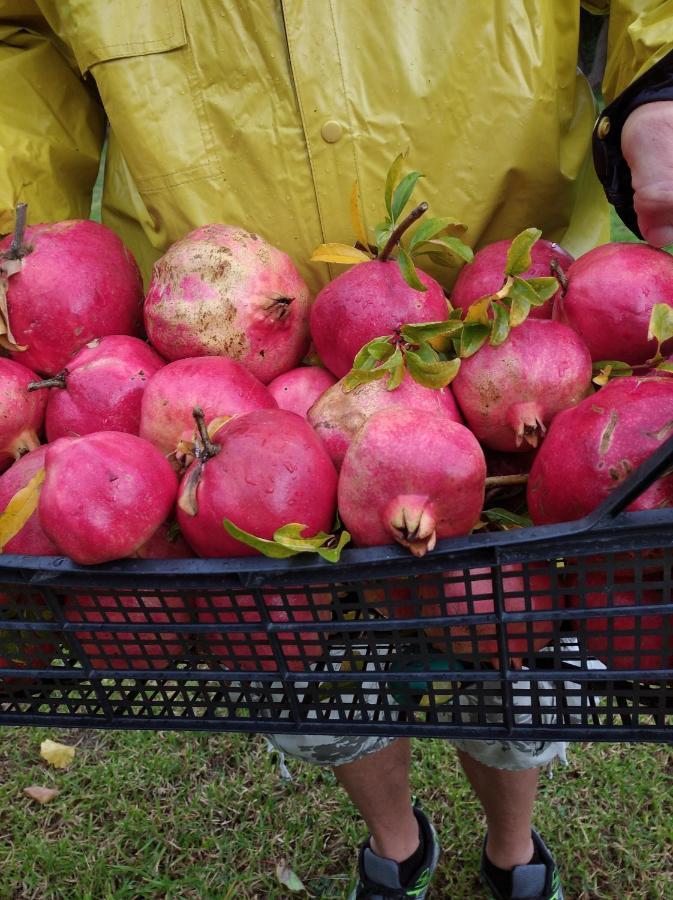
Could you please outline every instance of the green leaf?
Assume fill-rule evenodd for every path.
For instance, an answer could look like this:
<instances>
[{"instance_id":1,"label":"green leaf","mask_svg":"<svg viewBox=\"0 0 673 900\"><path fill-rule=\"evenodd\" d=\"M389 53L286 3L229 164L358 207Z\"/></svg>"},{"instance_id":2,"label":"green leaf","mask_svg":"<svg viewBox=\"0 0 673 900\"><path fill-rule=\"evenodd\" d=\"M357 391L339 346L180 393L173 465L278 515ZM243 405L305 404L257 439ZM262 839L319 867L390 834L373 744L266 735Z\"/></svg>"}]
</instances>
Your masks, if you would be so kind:
<instances>
[{"instance_id":1,"label":"green leaf","mask_svg":"<svg viewBox=\"0 0 673 900\"><path fill-rule=\"evenodd\" d=\"M481 513L488 521L505 529L531 527L533 523L529 517L515 514L506 509L497 508L485 509Z\"/></svg>"},{"instance_id":2,"label":"green leaf","mask_svg":"<svg viewBox=\"0 0 673 900\"><path fill-rule=\"evenodd\" d=\"M509 316L509 320L510 328L513 328L523 323L527 318L530 312L532 305L528 299L520 293L516 294L516 284L512 293L512 301Z\"/></svg>"},{"instance_id":3,"label":"green leaf","mask_svg":"<svg viewBox=\"0 0 673 900\"><path fill-rule=\"evenodd\" d=\"M342 379L342 389L346 394L362 384L369 383L383 378L386 374L387 370L379 366L370 370L362 368L354 368Z\"/></svg>"},{"instance_id":4,"label":"green leaf","mask_svg":"<svg viewBox=\"0 0 673 900\"><path fill-rule=\"evenodd\" d=\"M507 256L505 272L506 275L517 275L527 270L532 265L531 254L531 248L541 236L541 230L536 228L528 228L523 231L514 238L510 246Z\"/></svg>"},{"instance_id":5,"label":"green leaf","mask_svg":"<svg viewBox=\"0 0 673 900\"><path fill-rule=\"evenodd\" d=\"M297 523L289 523L276 530L271 541L253 535L238 527L232 522L225 518L222 525L228 533L237 540L256 549L265 556L278 559L287 558L305 552L316 552L329 561L338 561L341 550L350 539L349 532L343 532L335 547L324 546L335 541L335 536L321 531L312 537L303 538L302 534L308 526Z\"/></svg>"},{"instance_id":6,"label":"green leaf","mask_svg":"<svg viewBox=\"0 0 673 900\"><path fill-rule=\"evenodd\" d=\"M596 373L592 379L593 383L599 386L603 386L614 377L623 377L633 375L633 369L628 364L621 361L613 360L596 361L592 365L592 372Z\"/></svg>"},{"instance_id":7,"label":"green leaf","mask_svg":"<svg viewBox=\"0 0 673 900\"><path fill-rule=\"evenodd\" d=\"M652 309L648 329L648 340L655 339L660 348L661 344L673 337L673 308L667 304L663 303L655 303Z\"/></svg>"},{"instance_id":8,"label":"green leaf","mask_svg":"<svg viewBox=\"0 0 673 900\"><path fill-rule=\"evenodd\" d=\"M462 330L458 342L458 356L461 358L467 358L471 356L481 348L488 338L491 330L490 326L477 323L464 326Z\"/></svg>"},{"instance_id":9,"label":"green leaf","mask_svg":"<svg viewBox=\"0 0 673 900\"><path fill-rule=\"evenodd\" d=\"M353 369L369 369L373 367L377 361L384 360L393 354L395 349L393 345L388 337L379 337L369 342L360 349L355 357L353 364Z\"/></svg>"},{"instance_id":10,"label":"green leaf","mask_svg":"<svg viewBox=\"0 0 673 900\"><path fill-rule=\"evenodd\" d=\"M433 218L424 220L416 229L409 243L408 248L410 254L421 244L435 237L445 231L447 227L460 224L454 217L442 217L440 218Z\"/></svg>"},{"instance_id":11,"label":"green leaf","mask_svg":"<svg viewBox=\"0 0 673 900\"><path fill-rule=\"evenodd\" d=\"M537 293L527 280L514 276L512 285L510 289L509 296L512 300L519 298L527 301L530 306L540 306L544 301L541 300Z\"/></svg>"},{"instance_id":12,"label":"green leaf","mask_svg":"<svg viewBox=\"0 0 673 900\"><path fill-rule=\"evenodd\" d=\"M456 334L462 329L462 321L448 319L450 320L439 322L432 322L412 324L406 324L401 329L401 335L408 343L417 344L439 337Z\"/></svg>"},{"instance_id":13,"label":"green leaf","mask_svg":"<svg viewBox=\"0 0 673 900\"><path fill-rule=\"evenodd\" d=\"M441 254L443 253L427 250L415 251L415 256L417 257L421 255L427 256L435 265L446 268L455 266L456 264L455 260L447 254Z\"/></svg>"},{"instance_id":14,"label":"green leaf","mask_svg":"<svg viewBox=\"0 0 673 900\"><path fill-rule=\"evenodd\" d=\"M393 191L398 179L406 154L400 153L393 162L387 174L385 188L385 202L390 220L394 219L392 212L392 201Z\"/></svg>"},{"instance_id":15,"label":"green leaf","mask_svg":"<svg viewBox=\"0 0 673 900\"><path fill-rule=\"evenodd\" d=\"M441 248L444 253L448 255L456 263L468 263L472 262L474 255L472 249L459 238L455 236L441 235L426 242L431 245Z\"/></svg>"},{"instance_id":16,"label":"green leaf","mask_svg":"<svg viewBox=\"0 0 673 900\"><path fill-rule=\"evenodd\" d=\"M510 330L509 319L509 311L499 303L492 303L492 309L494 315L491 328L491 333L489 339L489 343L493 346L499 346L507 339Z\"/></svg>"},{"instance_id":17,"label":"green leaf","mask_svg":"<svg viewBox=\"0 0 673 900\"><path fill-rule=\"evenodd\" d=\"M555 277L532 277L523 279L533 290L538 296L539 302L533 305L540 305L552 298L559 288L559 283Z\"/></svg>"},{"instance_id":18,"label":"green leaf","mask_svg":"<svg viewBox=\"0 0 673 900\"><path fill-rule=\"evenodd\" d=\"M446 386L455 378L460 367L460 359L441 360L435 355L434 361L430 362L424 357L426 352L419 352L408 350L405 354L407 369L414 380L426 387L438 389Z\"/></svg>"},{"instance_id":19,"label":"green leaf","mask_svg":"<svg viewBox=\"0 0 673 900\"><path fill-rule=\"evenodd\" d=\"M665 361L659 364L655 367L658 371L669 372L673 372L673 363Z\"/></svg>"},{"instance_id":20,"label":"green leaf","mask_svg":"<svg viewBox=\"0 0 673 900\"><path fill-rule=\"evenodd\" d=\"M394 230L394 225L390 219L387 219L375 226L374 233L375 231L375 237L376 245L379 251L382 251L388 242Z\"/></svg>"},{"instance_id":21,"label":"green leaf","mask_svg":"<svg viewBox=\"0 0 673 900\"><path fill-rule=\"evenodd\" d=\"M420 281L413 262L406 250L400 246L398 251L397 260L403 277L406 282L411 288L420 292L425 292L428 288Z\"/></svg>"},{"instance_id":22,"label":"green leaf","mask_svg":"<svg viewBox=\"0 0 673 900\"><path fill-rule=\"evenodd\" d=\"M419 172L415 171L406 175L395 189L392 198L392 206L390 212L391 218L396 223L408 201L418 180L424 176Z\"/></svg>"},{"instance_id":23,"label":"green leaf","mask_svg":"<svg viewBox=\"0 0 673 900\"><path fill-rule=\"evenodd\" d=\"M487 295L472 303L466 311L464 322L468 324L475 322L487 325L491 324L489 314L492 304L492 295Z\"/></svg>"}]
</instances>

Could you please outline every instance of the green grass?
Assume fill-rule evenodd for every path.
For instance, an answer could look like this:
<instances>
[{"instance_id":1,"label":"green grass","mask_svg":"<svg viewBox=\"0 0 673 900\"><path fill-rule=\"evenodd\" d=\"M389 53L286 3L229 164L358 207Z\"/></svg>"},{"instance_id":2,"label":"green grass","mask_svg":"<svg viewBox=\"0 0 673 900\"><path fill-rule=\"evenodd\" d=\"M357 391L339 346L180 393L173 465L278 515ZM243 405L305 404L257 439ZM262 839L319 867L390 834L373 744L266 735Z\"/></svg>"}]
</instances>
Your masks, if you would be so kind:
<instances>
[{"instance_id":1,"label":"green grass","mask_svg":"<svg viewBox=\"0 0 673 900\"><path fill-rule=\"evenodd\" d=\"M312 897L344 898L364 826L329 771L291 761L292 782L284 781L262 738L223 734L66 731L3 728L0 733L0 898L59 898L218 898L282 898L293 896L275 880L275 866L283 857L304 882ZM553 779L543 779L535 822L561 862L568 900L631 898L673 898L673 818L669 810L673 788L673 748L653 745L577 745L572 748L570 768L556 767ZM450 744L435 739L415 742L414 787L437 827L444 850L434 897L473 900L484 896L476 880L483 826L478 806L467 788ZM76 760L68 771L51 770L39 758L39 742L47 736L77 745ZM32 784L59 787L59 797L43 807L23 796L23 788Z\"/></svg>"}]
</instances>

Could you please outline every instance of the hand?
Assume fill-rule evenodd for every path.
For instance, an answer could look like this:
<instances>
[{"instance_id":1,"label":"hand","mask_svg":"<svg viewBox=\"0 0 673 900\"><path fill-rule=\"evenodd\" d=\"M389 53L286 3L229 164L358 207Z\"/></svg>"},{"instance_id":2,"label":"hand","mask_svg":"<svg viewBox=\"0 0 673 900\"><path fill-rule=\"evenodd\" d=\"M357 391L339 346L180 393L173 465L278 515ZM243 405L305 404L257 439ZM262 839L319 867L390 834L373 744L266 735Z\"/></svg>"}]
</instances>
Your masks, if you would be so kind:
<instances>
[{"instance_id":1,"label":"hand","mask_svg":"<svg viewBox=\"0 0 673 900\"><path fill-rule=\"evenodd\" d=\"M634 206L641 232L648 243L660 247L673 243L673 101L659 101L642 105L631 113L624 124L621 139L622 152L631 170L632 182L634 190Z\"/></svg>"}]
</instances>

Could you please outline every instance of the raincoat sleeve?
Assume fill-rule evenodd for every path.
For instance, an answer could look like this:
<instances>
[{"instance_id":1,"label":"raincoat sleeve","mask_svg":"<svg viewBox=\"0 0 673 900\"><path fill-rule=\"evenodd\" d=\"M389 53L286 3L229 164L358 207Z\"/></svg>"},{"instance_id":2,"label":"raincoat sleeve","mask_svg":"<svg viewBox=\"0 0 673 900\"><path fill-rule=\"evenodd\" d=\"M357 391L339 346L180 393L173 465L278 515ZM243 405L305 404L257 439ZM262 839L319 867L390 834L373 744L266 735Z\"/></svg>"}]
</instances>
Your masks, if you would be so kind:
<instances>
[{"instance_id":1,"label":"raincoat sleeve","mask_svg":"<svg viewBox=\"0 0 673 900\"><path fill-rule=\"evenodd\" d=\"M591 4L595 11L610 11L606 70L603 81L603 93L606 105L595 126L593 138L593 150L595 167L609 200L625 223L637 236L641 237L633 207L633 194L630 171L621 153L621 136L622 128L629 114L644 103L663 100L673 100L673 0L613 0L608 4Z\"/></svg>"},{"instance_id":2,"label":"raincoat sleeve","mask_svg":"<svg viewBox=\"0 0 673 900\"><path fill-rule=\"evenodd\" d=\"M0 192L0 234L8 233L13 229L14 207L20 201L28 202L30 223L89 216L92 190L96 178L104 132L104 114L96 96L67 59L67 50L50 29L31 0L0 0Z\"/></svg>"}]
</instances>

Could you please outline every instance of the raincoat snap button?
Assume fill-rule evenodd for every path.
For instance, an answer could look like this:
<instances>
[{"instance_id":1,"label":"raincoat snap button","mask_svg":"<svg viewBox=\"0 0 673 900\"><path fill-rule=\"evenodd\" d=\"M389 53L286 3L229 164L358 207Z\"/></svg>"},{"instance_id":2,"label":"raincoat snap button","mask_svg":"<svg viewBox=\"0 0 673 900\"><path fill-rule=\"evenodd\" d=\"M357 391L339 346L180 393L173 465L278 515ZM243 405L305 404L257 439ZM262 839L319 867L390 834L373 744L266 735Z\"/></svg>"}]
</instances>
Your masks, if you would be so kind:
<instances>
[{"instance_id":1,"label":"raincoat snap button","mask_svg":"<svg viewBox=\"0 0 673 900\"><path fill-rule=\"evenodd\" d=\"M602 117L598 125L597 132L598 138L602 140L606 138L610 130L610 121L608 117Z\"/></svg>"},{"instance_id":2,"label":"raincoat snap button","mask_svg":"<svg viewBox=\"0 0 673 900\"><path fill-rule=\"evenodd\" d=\"M343 133L343 127L338 121L331 120L324 123L321 130L321 137L328 143L336 143L341 137Z\"/></svg>"}]
</instances>

